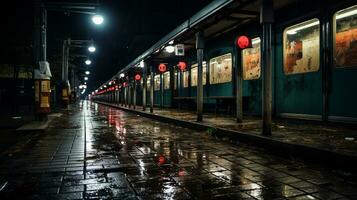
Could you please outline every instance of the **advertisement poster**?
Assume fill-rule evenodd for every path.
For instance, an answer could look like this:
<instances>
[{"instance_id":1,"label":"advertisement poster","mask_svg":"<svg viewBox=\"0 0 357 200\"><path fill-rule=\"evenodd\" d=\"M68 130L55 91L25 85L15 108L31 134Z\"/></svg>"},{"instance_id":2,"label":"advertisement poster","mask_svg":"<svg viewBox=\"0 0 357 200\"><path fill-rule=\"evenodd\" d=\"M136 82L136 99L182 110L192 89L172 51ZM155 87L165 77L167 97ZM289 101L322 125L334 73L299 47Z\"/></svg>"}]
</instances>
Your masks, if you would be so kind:
<instances>
[{"instance_id":1,"label":"advertisement poster","mask_svg":"<svg viewBox=\"0 0 357 200\"><path fill-rule=\"evenodd\" d=\"M302 23L302 24L291 29L287 29L284 33L285 34L284 41L284 70L285 74L295 74L311 72L318 71L319 67L320 54L320 33L318 23L318 19L306 23Z\"/></svg>"},{"instance_id":2,"label":"advertisement poster","mask_svg":"<svg viewBox=\"0 0 357 200\"><path fill-rule=\"evenodd\" d=\"M196 64L195 64L191 66L191 86L197 86L198 82L197 79L198 81L197 75L198 77L198 67L197 69L198 65ZM203 71L202 75L203 73L202 81L203 85L206 85L206 74L207 68L206 64L203 64Z\"/></svg>"},{"instance_id":3,"label":"advertisement poster","mask_svg":"<svg viewBox=\"0 0 357 200\"><path fill-rule=\"evenodd\" d=\"M355 27L355 28L339 32L336 33L335 49L334 56L335 65L338 67L353 66L357 66L357 27ZM356 22L357 24L357 19Z\"/></svg>"},{"instance_id":4,"label":"advertisement poster","mask_svg":"<svg viewBox=\"0 0 357 200\"><path fill-rule=\"evenodd\" d=\"M170 89L170 72L165 72L163 75L164 88L165 90Z\"/></svg>"},{"instance_id":5,"label":"advertisement poster","mask_svg":"<svg viewBox=\"0 0 357 200\"><path fill-rule=\"evenodd\" d=\"M232 57L231 53L230 53L211 59L210 62L210 83L213 84L223 83L230 82L232 79Z\"/></svg>"},{"instance_id":6,"label":"advertisement poster","mask_svg":"<svg viewBox=\"0 0 357 200\"><path fill-rule=\"evenodd\" d=\"M261 71L261 65L260 58L261 60L260 47L260 42L256 44L255 45L254 43L252 48L245 49L242 51L242 55L243 75L243 79L246 80L250 80L257 79L260 77Z\"/></svg>"},{"instance_id":7,"label":"advertisement poster","mask_svg":"<svg viewBox=\"0 0 357 200\"><path fill-rule=\"evenodd\" d=\"M159 75L155 75L154 78L154 90L156 91L160 90L160 75L158 74Z\"/></svg>"},{"instance_id":8,"label":"advertisement poster","mask_svg":"<svg viewBox=\"0 0 357 200\"><path fill-rule=\"evenodd\" d=\"M188 87L189 83L189 72L188 71L184 71L183 74L183 87L186 88Z\"/></svg>"}]
</instances>

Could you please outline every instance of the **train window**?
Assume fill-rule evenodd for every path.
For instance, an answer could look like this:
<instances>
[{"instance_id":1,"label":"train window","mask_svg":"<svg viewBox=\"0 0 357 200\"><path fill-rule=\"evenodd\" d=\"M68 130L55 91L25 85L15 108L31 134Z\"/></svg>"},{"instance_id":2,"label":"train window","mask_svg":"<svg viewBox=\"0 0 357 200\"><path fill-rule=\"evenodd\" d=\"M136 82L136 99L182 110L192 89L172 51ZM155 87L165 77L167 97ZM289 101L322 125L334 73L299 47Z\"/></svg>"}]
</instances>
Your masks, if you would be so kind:
<instances>
[{"instance_id":1,"label":"train window","mask_svg":"<svg viewBox=\"0 0 357 200\"><path fill-rule=\"evenodd\" d=\"M210 80L209 78L210 84L217 84L222 83L231 82L232 78L232 54L230 53L223 55L210 59L209 63L210 71Z\"/></svg>"},{"instance_id":2,"label":"train window","mask_svg":"<svg viewBox=\"0 0 357 200\"><path fill-rule=\"evenodd\" d=\"M158 74L154 76L154 90L156 91L160 90L160 74Z\"/></svg>"},{"instance_id":3,"label":"train window","mask_svg":"<svg viewBox=\"0 0 357 200\"><path fill-rule=\"evenodd\" d=\"M178 76L177 78L178 74L176 71L174 74L174 90L178 89L177 88L177 84Z\"/></svg>"},{"instance_id":4,"label":"train window","mask_svg":"<svg viewBox=\"0 0 357 200\"><path fill-rule=\"evenodd\" d=\"M243 80L248 80L259 79L261 75L261 39L258 37L252 39L252 48L248 48L243 50L242 53L242 60L243 76Z\"/></svg>"},{"instance_id":5,"label":"train window","mask_svg":"<svg viewBox=\"0 0 357 200\"><path fill-rule=\"evenodd\" d=\"M184 71L183 74L183 87L186 88L188 87L189 83L189 78L188 80L189 75L189 71Z\"/></svg>"},{"instance_id":6,"label":"train window","mask_svg":"<svg viewBox=\"0 0 357 200\"><path fill-rule=\"evenodd\" d=\"M165 90L170 89L170 72L168 71L163 74L163 78L164 88Z\"/></svg>"},{"instance_id":7,"label":"train window","mask_svg":"<svg viewBox=\"0 0 357 200\"><path fill-rule=\"evenodd\" d=\"M320 40L320 28L319 21L316 17L314 19L303 22L293 26L289 27L284 30L284 45L283 49L284 61L284 72L286 75L303 73L314 72L319 70L319 66Z\"/></svg>"},{"instance_id":8,"label":"train window","mask_svg":"<svg viewBox=\"0 0 357 200\"><path fill-rule=\"evenodd\" d=\"M357 5L337 12L334 16L334 45L333 50L334 56L333 54L334 63L336 67L346 67L357 66Z\"/></svg>"},{"instance_id":9,"label":"train window","mask_svg":"<svg viewBox=\"0 0 357 200\"><path fill-rule=\"evenodd\" d=\"M147 76L147 88L149 89L151 86L151 77L149 76Z\"/></svg>"},{"instance_id":10,"label":"train window","mask_svg":"<svg viewBox=\"0 0 357 200\"><path fill-rule=\"evenodd\" d=\"M197 75L198 77L198 64L193 64L191 67L191 86L197 86L198 82ZM206 77L207 65L205 61L203 61L203 75L202 79L203 85L206 85Z\"/></svg>"}]
</instances>

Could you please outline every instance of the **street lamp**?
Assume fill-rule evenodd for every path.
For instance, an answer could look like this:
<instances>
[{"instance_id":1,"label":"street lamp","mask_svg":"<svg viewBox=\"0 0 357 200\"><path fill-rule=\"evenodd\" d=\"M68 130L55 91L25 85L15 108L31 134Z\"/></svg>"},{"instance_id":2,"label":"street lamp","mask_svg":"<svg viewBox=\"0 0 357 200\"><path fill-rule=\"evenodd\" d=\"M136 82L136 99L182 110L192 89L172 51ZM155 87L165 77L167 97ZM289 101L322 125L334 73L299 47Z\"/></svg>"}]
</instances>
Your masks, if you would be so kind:
<instances>
[{"instance_id":1,"label":"street lamp","mask_svg":"<svg viewBox=\"0 0 357 200\"><path fill-rule=\"evenodd\" d=\"M99 25L103 23L104 19L101 15L96 14L96 16L95 14L92 18L92 22L97 25Z\"/></svg>"},{"instance_id":2,"label":"street lamp","mask_svg":"<svg viewBox=\"0 0 357 200\"><path fill-rule=\"evenodd\" d=\"M88 75L90 74L90 71L86 71L85 74Z\"/></svg>"},{"instance_id":3,"label":"street lamp","mask_svg":"<svg viewBox=\"0 0 357 200\"><path fill-rule=\"evenodd\" d=\"M85 62L86 65L90 65L92 63L91 60L87 59Z\"/></svg>"},{"instance_id":4,"label":"street lamp","mask_svg":"<svg viewBox=\"0 0 357 200\"><path fill-rule=\"evenodd\" d=\"M93 45L88 47L88 51L92 53L96 51L96 49Z\"/></svg>"}]
</instances>

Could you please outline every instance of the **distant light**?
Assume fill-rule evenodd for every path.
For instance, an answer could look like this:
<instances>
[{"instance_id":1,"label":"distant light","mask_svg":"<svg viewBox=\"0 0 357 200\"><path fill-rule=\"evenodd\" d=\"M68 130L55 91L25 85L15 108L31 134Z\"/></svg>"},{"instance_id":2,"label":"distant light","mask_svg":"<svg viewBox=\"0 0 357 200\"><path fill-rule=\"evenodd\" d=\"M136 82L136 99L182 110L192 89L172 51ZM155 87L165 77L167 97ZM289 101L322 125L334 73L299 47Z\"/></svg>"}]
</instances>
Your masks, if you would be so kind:
<instances>
[{"instance_id":1,"label":"distant light","mask_svg":"<svg viewBox=\"0 0 357 200\"><path fill-rule=\"evenodd\" d=\"M90 71L86 71L85 74L88 75L90 74Z\"/></svg>"},{"instance_id":2,"label":"distant light","mask_svg":"<svg viewBox=\"0 0 357 200\"><path fill-rule=\"evenodd\" d=\"M144 68L145 65L143 60L141 60L140 63L140 67L143 68Z\"/></svg>"},{"instance_id":3,"label":"distant light","mask_svg":"<svg viewBox=\"0 0 357 200\"><path fill-rule=\"evenodd\" d=\"M88 51L93 53L94 51L95 53L96 49L94 46L89 46L88 49Z\"/></svg>"},{"instance_id":4,"label":"distant light","mask_svg":"<svg viewBox=\"0 0 357 200\"><path fill-rule=\"evenodd\" d=\"M174 40L173 40L169 42L170 45L174 44Z\"/></svg>"},{"instance_id":5,"label":"distant light","mask_svg":"<svg viewBox=\"0 0 357 200\"><path fill-rule=\"evenodd\" d=\"M123 78L125 76L122 72L120 75L120 78Z\"/></svg>"},{"instance_id":6,"label":"distant light","mask_svg":"<svg viewBox=\"0 0 357 200\"><path fill-rule=\"evenodd\" d=\"M105 85L102 87L106 88L108 86Z\"/></svg>"},{"instance_id":7,"label":"distant light","mask_svg":"<svg viewBox=\"0 0 357 200\"><path fill-rule=\"evenodd\" d=\"M104 22L104 18L100 15L94 15L92 18L93 23L97 25L99 25L103 23Z\"/></svg>"},{"instance_id":8,"label":"distant light","mask_svg":"<svg viewBox=\"0 0 357 200\"><path fill-rule=\"evenodd\" d=\"M165 49L166 52L169 53L173 53L175 51L175 47L170 45L171 46L166 46Z\"/></svg>"},{"instance_id":9,"label":"distant light","mask_svg":"<svg viewBox=\"0 0 357 200\"><path fill-rule=\"evenodd\" d=\"M84 77L84 80L88 80L88 77Z\"/></svg>"},{"instance_id":10,"label":"distant light","mask_svg":"<svg viewBox=\"0 0 357 200\"><path fill-rule=\"evenodd\" d=\"M87 59L85 62L86 65L90 65L92 63L91 60Z\"/></svg>"},{"instance_id":11,"label":"distant light","mask_svg":"<svg viewBox=\"0 0 357 200\"><path fill-rule=\"evenodd\" d=\"M88 82L84 82L85 86L87 83Z\"/></svg>"}]
</instances>

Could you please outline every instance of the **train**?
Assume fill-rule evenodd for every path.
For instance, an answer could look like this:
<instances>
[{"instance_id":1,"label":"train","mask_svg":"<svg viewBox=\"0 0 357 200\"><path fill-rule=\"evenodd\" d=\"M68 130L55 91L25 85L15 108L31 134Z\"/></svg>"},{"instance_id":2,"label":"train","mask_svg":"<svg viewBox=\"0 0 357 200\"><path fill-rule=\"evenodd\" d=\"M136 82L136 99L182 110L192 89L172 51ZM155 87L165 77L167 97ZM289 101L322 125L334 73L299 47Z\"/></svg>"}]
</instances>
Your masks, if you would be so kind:
<instances>
[{"instance_id":1,"label":"train","mask_svg":"<svg viewBox=\"0 0 357 200\"><path fill-rule=\"evenodd\" d=\"M155 107L195 110L196 106L197 86L197 51L195 47L195 33L199 30L203 30L205 42L203 61L203 112L213 112L234 116L236 107L237 83L238 73L242 78L242 105L243 115L260 116L262 112L262 65L261 60L262 38L262 25L259 19L260 1L215 1L199 12L166 36L92 93L92 98L103 100L103 86L108 86L111 81L118 86L105 100L115 102L127 102L128 94L123 91L133 83L132 89L136 96L135 104L142 105L144 101L150 107L150 87L154 88L153 97ZM357 2L352 0L301 1L289 0L287 1L274 1L274 20L272 32L273 63L272 80L272 115L276 117L350 123L357 123ZM184 45L185 56L176 56L165 51L171 43ZM251 40L251 48L243 49L237 48L235 41L239 35L248 36ZM157 67L163 63L167 66L167 71L162 71ZM141 74L141 79L137 81L133 80L136 74ZM185 63L185 70L180 69L178 63ZM142 68L141 60L145 60L146 70ZM143 93L145 85L148 89ZM132 97L129 101L134 102Z\"/></svg>"}]
</instances>

